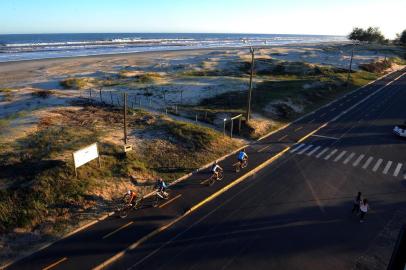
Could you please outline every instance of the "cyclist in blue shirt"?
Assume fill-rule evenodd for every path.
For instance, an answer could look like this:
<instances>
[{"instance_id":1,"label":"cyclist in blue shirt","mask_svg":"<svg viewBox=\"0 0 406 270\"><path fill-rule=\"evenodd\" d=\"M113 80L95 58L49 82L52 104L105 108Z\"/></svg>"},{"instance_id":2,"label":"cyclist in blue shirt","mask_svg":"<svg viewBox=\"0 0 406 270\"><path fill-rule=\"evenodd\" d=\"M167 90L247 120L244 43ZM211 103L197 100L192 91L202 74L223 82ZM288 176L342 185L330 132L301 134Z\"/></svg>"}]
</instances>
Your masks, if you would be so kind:
<instances>
[{"instance_id":1,"label":"cyclist in blue shirt","mask_svg":"<svg viewBox=\"0 0 406 270\"><path fill-rule=\"evenodd\" d=\"M240 166L241 168L241 166L245 160L248 160L248 156L245 151L245 148L243 148L238 154L238 161Z\"/></svg>"}]
</instances>

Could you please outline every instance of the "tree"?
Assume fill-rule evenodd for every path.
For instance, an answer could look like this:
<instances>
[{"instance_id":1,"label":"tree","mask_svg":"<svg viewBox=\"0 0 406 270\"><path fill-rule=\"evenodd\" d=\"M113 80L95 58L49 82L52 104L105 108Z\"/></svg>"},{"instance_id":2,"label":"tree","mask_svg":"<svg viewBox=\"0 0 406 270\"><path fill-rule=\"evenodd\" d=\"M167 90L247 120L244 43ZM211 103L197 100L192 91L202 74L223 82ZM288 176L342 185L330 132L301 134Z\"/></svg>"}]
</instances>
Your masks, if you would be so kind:
<instances>
[{"instance_id":1,"label":"tree","mask_svg":"<svg viewBox=\"0 0 406 270\"><path fill-rule=\"evenodd\" d=\"M401 34L397 34L397 43L398 41L401 45L405 45L406 47L406 28Z\"/></svg>"},{"instance_id":2,"label":"tree","mask_svg":"<svg viewBox=\"0 0 406 270\"><path fill-rule=\"evenodd\" d=\"M386 39L385 38L381 32L378 27L370 27L366 29L355 27L352 31L347 37L351 40L355 40L359 41L370 42L385 43Z\"/></svg>"}]
</instances>

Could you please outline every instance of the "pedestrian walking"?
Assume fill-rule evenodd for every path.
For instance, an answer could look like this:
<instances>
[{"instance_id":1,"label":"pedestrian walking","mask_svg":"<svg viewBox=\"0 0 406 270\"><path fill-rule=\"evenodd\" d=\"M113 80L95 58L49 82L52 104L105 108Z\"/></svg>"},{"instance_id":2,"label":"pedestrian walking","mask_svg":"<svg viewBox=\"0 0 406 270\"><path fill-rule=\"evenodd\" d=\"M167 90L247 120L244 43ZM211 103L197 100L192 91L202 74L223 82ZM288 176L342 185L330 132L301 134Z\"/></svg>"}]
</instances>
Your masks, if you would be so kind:
<instances>
[{"instance_id":1,"label":"pedestrian walking","mask_svg":"<svg viewBox=\"0 0 406 270\"><path fill-rule=\"evenodd\" d=\"M360 204L360 223L363 223L364 222L364 218L366 214L368 211L369 207L367 199L366 198L362 200Z\"/></svg>"},{"instance_id":2,"label":"pedestrian walking","mask_svg":"<svg viewBox=\"0 0 406 270\"><path fill-rule=\"evenodd\" d=\"M361 195L362 196L361 192L358 192L357 196L354 198L352 211L350 212L358 214L360 210L360 204L362 199Z\"/></svg>"}]
</instances>

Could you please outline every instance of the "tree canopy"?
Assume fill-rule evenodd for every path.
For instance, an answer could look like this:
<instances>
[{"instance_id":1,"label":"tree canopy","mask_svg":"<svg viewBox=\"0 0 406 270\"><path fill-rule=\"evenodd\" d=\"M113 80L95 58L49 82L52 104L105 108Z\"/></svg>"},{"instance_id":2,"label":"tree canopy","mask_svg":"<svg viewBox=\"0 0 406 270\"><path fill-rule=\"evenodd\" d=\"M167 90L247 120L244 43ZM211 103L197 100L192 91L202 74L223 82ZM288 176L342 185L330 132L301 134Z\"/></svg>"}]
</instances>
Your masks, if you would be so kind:
<instances>
[{"instance_id":1,"label":"tree canopy","mask_svg":"<svg viewBox=\"0 0 406 270\"><path fill-rule=\"evenodd\" d=\"M363 42L371 42L384 43L386 39L379 29L378 27L370 27L366 29L355 27L352 31L347 37L351 40L355 40Z\"/></svg>"},{"instance_id":2,"label":"tree canopy","mask_svg":"<svg viewBox=\"0 0 406 270\"><path fill-rule=\"evenodd\" d=\"M403 45L406 45L406 28L402 33L397 35L398 36L397 38L397 42L398 42Z\"/></svg>"}]
</instances>

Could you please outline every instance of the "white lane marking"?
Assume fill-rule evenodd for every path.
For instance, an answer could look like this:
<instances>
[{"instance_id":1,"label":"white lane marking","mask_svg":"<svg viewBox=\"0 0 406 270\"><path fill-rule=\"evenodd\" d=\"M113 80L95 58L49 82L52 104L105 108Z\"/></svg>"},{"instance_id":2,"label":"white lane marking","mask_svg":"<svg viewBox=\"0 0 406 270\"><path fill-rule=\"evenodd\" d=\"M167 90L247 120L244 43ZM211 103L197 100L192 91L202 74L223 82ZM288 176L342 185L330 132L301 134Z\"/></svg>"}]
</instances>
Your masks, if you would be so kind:
<instances>
[{"instance_id":1,"label":"white lane marking","mask_svg":"<svg viewBox=\"0 0 406 270\"><path fill-rule=\"evenodd\" d=\"M321 146L318 146L315 148L306 155L309 156L310 156L318 150Z\"/></svg>"},{"instance_id":2,"label":"white lane marking","mask_svg":"<svg viewBox=\"0 0 406 270\"><path fill-rule=\"evenodd\" d=\"M345 154L346 153L348 152L346 151L342 151L334 160L334 162L336 162L340 160Z\"/></svg>"},{"instance_id":3,"label":"white lane marking","mask_svg":"<svg viewBox=\"0 0 406 270\"><path fill-rule=\"evenodd\" d=\"M373 171L376 172L383 161L382 159L379 159L376 163L374 167L373 166Z\"/></svg>"},{"instance_id":4,"label":"white lane marking","mask_svg":"<svg viewBox=\"0 0 406 270\"><path fill-rule=\"evenodd\" d=\"M374 158L373 157L369 157L368 159L362 167L363 169L367 169L367 168L370 164Z\"/></svg>"},{"instance_id":5,"label":"white lane marking","mask_svg":"<svg viewBox=\"0 0 406 270\"><path fill-rule=\"evenodd\" d=\"M332 112L336 110L336 108L332 108L330 111Z\"/></svg>"},{"instance_id":6,"label":"white lane marking","mask_svg":"<svg viewBox=\"0 0 406 270\"><path fill-rule=\"evenodd\" d=\"M393 162L392 161L388 161L383 171L383 174L387 174Z\"/></svg>"},{"instance_id":7,"label":"white lane marking","mask_svg":"<svg viewBox=\"0 0 406 270\"><path fill-rule=\"evenodd\" d=\"M338 150L339 149L335 149L329 153L324 159L327 160L331 158L331 156L333 156Z\"/></svg>"},{"instance_id":8,"label":"white lane marking","mask_svg":"<svg viewBox=\"0 0 406 270\"><path fill-rule=\"evenodd\" d=\"M302 126L297 128L294 130L296 132L304 127Z\"/></svg>"},{"instance_id":9,"label":"white lane marking","mask_svg":"<svg viewBox=\"0 0 406 270\"><path fill-rule=\"evenodd\" d=\"M317 137L330 139L339 140L339 138L327 136L319 135L312 135L313 137Z\"/></svg>"},{"instance_id":10,"label":"white lane marking","mask_svg":"<svg viewBox=\"0 0 406 270\"><path fill-rule=\"evenodd\" d=\"M308 146L304 148L299 152L297 153L300 155L307 151L308 150L314 146L312 145L308 145Z\"/></svg>"},{"instance_id":11,"label":"white lane marking","mask_svg":"<svg viewBox=\"0 0 406 270\"><path fill-rule=\"evenodd\" d=\"M316 119L312 119L312 120L308 122L309 124L313 123Z\"/></svg>"},{"instance_id":12,"label":"white lane marking","mask_svg":"<svg viewBox=\"0 0 406 270\"><path fill-rule=\"evenodd\" d=\"M361 161L364 157L366 155L363 154L359 156L353 164L354 167L358 166Z\"/></svg>"},{"instance_id":13,"label":"white lane marking","mask_svg":"<svg viewBox=\"0 0 406 270\"><path fill-rule=\"evenodd\" d=\"M290 153L294 153L300 149L304 146L306 145L304 144L300 144L299 146L295 148L291 151L290 152Z\"/></svg>"},{"instance_id":14,"label":"white lane marking","mask_svg":"<svg viewBox=\"0 0 406 270\"><path fill-rule=\"evenodd\" d=\"M326 115L328 113L324 113L319 116L322 117Z\"/></svg>"},{"instance_id":15,"label":"white lane marking","mask_svg":"<svg viewBox=\"0 0 406 270\"><path fill-rule=\"evenodd\" d=\"M402 163L398 163L396 168L393 174L393 176L397 177L403 165Z\"/></svg>"},{"instance_id":16,"label":"white lane marking","mask_svg":"<svg viewBox=\"0 0 406 270\"><path fill-rule=\"evenodd\" d=\"M343 164L347 164L355 155L354 151L353 153L352 153L344 160Z\"/></svg>"},{"instance_id":17,"label":"white lane marking","mask_svg":"<svg viewBox=\"0 0 406 270\"><path fill-rule=\"evenodd\" d=\"M323 150L318 154L317 154L316 158L320 158L325 152L329 150L329 148L326 148Z\"/></svg>"}]
</instances>

